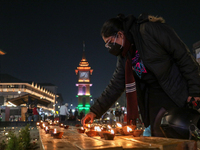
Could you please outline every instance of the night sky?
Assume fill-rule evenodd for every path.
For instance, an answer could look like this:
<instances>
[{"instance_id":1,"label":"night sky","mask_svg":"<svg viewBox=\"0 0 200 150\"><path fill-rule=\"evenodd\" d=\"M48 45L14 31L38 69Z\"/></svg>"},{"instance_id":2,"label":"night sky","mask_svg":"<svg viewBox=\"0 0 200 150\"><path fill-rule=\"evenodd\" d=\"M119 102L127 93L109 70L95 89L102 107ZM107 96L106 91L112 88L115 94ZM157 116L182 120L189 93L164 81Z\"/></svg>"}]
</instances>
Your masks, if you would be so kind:
<instances>
[{"instance_id":1,"label":"night sky","mask_svg":"<svg viewBox=\"0 0 200 150\"><path fill-rule=\"evenodd\" d=\"M5 0L0 2L0 49L4 50L7 54L1 57L1 72L6 73L25 81L33 81L37 83L52 83L58 87L58 93L62 94L64 101L77 105L77 98L75 97L77 93L77 87L74 85L78 82L75 70L82 58L83 46L83 41L85 41L85 52L87 60L94 71L90 81L93 85L91 88L91 94L94 98L98 98L108 83L115 69L116 63L116 57L109 54L100 35L100 30L104 22L110 18L115 17L120 13L129 14L133 14L137 17L142 13L148 13L157 16L162 16L166 21L166 23L172 26L183 41L189 48L192 52L192 45L196 42L200 40L200 0L194 0L126 0L56 0L50 0L42 1L44 0L11 1Z\"/></svg>"}]
</instances>

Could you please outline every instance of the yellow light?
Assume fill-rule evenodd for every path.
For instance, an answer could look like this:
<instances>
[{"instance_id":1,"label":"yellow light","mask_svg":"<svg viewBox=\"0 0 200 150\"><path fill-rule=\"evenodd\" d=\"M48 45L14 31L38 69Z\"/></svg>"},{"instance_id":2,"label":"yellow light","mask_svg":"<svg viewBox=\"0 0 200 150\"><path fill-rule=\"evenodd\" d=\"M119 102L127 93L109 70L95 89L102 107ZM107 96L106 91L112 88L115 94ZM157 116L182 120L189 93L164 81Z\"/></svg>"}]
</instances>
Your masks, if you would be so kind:
<instances>
[{"instance_id":1,"label":"yellow light","mask_svg":"<svg viewBox=\"0 0 200 150\"><path fill-rule=\"evenodd\" d=\"M123 126L119 123L117 123L118 128L119 127L121 127Z\"/></svg>"},{"instance_id":2,"label":"yellow light","mask_svg":"<svg viewBox=\"0 0 200 150\"><path fill-rule=\"evenodd\" d=\"M133 130L131 128L127 126L127 132L131 132Z\"/></svg>"},{"instance_id":3,"label":"yellow light","mask_svg":"<svg viewBox=\"0 0 200 150\"><path fill-rule=\"evenodd\" d=\"M115 131L111 130L111 134L114 134L114 132Z\"/></svg>"}]
</instances>

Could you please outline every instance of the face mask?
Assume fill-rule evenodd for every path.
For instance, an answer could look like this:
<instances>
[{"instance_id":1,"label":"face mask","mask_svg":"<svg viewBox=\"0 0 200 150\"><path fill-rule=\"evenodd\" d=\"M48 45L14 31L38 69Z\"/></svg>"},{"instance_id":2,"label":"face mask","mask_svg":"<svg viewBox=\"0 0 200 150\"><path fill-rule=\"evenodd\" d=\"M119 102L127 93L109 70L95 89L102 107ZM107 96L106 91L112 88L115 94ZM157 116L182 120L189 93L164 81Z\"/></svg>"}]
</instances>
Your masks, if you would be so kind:
<instances>
[{"instance_id":1,"label":"face mask","mask_svg":"<svg viewBox=\"0 0 200 150\"><path fill-rule=\"evenodd\" d=\"M111 54L116 56L120 55L123 50L123 47L120 45L116 43L109 43L108 45L109 49L108 47L109 54L110 52Z\"/></svg>"},{"instance_id":2,"label":"face mask","mask_svg":"<svg viewBox=\"0 0 200 150\"><path fill-rule=\"evenodd\" d=\"M123 46L122 48L123 42L122 40L122 44L122 45L117 44L119 43L115 43L116 39L116 37L114 43L109 43L108 45L108 49L109 53L110 53L116 56L120 55L123 50Z\"/></svg>"}]
</instances>

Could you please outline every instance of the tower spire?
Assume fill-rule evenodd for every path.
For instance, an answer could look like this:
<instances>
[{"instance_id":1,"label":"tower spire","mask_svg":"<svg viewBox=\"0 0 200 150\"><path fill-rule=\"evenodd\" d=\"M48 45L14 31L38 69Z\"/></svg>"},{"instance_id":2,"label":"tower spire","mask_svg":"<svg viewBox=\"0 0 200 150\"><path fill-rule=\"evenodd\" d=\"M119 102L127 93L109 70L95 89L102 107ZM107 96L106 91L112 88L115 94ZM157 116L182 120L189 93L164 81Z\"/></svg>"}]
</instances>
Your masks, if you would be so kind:
<instances>
[{"instance_id":1,"label":"tower spire","mask_svg":"<svg viewBox=\"0 0 200 150\"><path fill-rule=\"evenodd\" d=\"M85 55L85 42L83 40L83 51L82 60L86 60Z\"/></svg>"}]
</instances>

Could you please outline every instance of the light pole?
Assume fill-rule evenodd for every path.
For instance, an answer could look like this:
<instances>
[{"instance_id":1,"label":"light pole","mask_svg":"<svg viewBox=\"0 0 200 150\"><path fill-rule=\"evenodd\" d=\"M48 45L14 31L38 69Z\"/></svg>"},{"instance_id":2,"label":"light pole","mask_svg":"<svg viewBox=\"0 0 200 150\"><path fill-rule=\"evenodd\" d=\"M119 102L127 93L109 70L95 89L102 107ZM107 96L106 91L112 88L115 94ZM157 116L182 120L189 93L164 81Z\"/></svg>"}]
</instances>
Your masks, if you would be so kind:
<instances>
[{"instance_id":1,"label":"light pole","mask_svg":"<svg viewBox=\"0 0 200 150\"><path fill-rule=\"evenodd\" d=\"M72 103L70 106L70 110L73 105Z\"/></svg>"},{"instance_id":2,"label":"light pole","mask_svg":"<svg viewBox=\"0 0 200 150\"><path fill-rule=\"evenodd\" d=\"M92 106L94 103L93 99L90 99Z\"/></svg>"}]
</instances>

